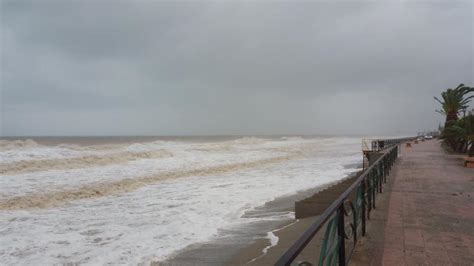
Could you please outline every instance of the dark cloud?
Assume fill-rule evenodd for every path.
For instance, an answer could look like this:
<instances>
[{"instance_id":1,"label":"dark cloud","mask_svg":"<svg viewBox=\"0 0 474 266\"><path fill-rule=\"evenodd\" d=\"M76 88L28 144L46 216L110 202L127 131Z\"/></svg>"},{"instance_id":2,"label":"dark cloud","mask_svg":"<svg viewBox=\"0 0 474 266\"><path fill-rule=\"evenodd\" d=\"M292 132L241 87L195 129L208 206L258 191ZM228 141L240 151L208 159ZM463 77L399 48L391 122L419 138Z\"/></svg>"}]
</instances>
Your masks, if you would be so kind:
<instances>
[{"instance_id":1,"label":"dark cloud","mask_svg":"<svg viewBox=\"0 0 474 266\"><path fill-rule=\"evenodd\" d=\"M406 134L436 127L443 118L434 112L437 107L432 97L461 82L473 85L473 4L469 1L406 2L390 1L382 2L228 2L86 1L19 1L1 0L1 135L126 134L329 134Z\"/></svg>"}]
</instances>

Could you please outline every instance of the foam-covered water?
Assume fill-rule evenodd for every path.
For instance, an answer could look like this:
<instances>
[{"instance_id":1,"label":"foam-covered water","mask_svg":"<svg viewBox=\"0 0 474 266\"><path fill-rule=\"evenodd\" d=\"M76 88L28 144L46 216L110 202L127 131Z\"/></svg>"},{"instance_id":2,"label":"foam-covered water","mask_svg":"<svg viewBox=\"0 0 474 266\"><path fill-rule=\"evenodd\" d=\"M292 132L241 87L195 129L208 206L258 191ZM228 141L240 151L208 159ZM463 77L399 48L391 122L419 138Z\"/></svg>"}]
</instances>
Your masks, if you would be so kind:
<instances>
[{"instance_id":1,"label":"foam-covered water","mask_svg":"<svg viewBox=\"0 0 474 266\"><path fill-rule=\"evenodd\" d=\"M189 245L210 240L218 234L219 230L270 217L241 218L243 213L274 199L338 180L357 169L344 167L361 162L360 138L316 138L310 139L292 138L272 139L244 138L222 142L195 143L174 141L82 147L73 145L43 146L30 142L24 145L17 143L0 143L1 168L7 165L11 170L17 166L26 165L19 171L0 169L0 262L6 264L25 264L38 265L64 263L99 264L134 264L164 259ZM167 156L132 156L145 153L153 154L157 152ZM79 191L86 194L82 197L67 197ZM110 159L87 160L83 158L116 158ZM280 219L281 214L276 213L274 219ZM57 200L48 205L50 198ZM28 164L34 161L34 168Z\"/></svg>"}]
</instances>

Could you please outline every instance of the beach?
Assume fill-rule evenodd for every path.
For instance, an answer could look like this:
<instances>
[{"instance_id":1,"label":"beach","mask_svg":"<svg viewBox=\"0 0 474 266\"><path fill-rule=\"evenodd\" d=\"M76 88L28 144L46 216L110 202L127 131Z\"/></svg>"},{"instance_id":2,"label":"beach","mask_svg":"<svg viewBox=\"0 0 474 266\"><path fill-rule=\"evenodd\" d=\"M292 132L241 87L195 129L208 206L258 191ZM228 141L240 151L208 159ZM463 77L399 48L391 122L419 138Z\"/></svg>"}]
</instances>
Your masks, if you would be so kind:
<instances>
[{"instance_id":1,"label":"beach","mask_svg":"<svg viewBox=\"0 0 474 266\"><path fill-rule=\"evenodd\" d=\"M149 1L114 1L0 0L0 266L21 265L121 265L186 266L324 264L378 265L385 261L411 265L439 251L451 262L472 262L474 235L457 232L448 226L460 224L461 231L473 231L472 208L461 206L471 203L472 175L467 169L474 168L473 1ZM399 166L395 166L394 193L381 196L380 206L389 205L384 214L375 199L400 152L399 145L408 141L413 144L403 148ZM398 248L393 253L388 246L371 253L384 239L371 238L373 232L379 235L393 231L390 236ZM455 168L434 139L442 140L442 148L458 155L462 170ZM394 216L403 227L385 230L384 218ZM359 260L352 260L358 243L370 248ZM441 189L436 181L452 200L428 195ZM372 211L379 223L368 224ZM434 217L439 223L427 230ZM434 244L441 241L448 243L443 248ZM436 245L436 252L423 243ZM311 224L310 230L294 243Z\"/></svg>"},{"instance_id":2,"label":"beach","mask_svg":"<svg viewBox=\"0 0 474 266\"><path fill-rule=\"evenodd\" d=\"M26 264L37 262L45 264L67 263L95 264L164 262L203 245L211 246L224 240L231 244L227 256L220 248L221 259L230 260L234 253L256 241L269 242L269 232L291 223L294 217L293 206L295 200L310 195L320 188L339 181L360 168L360 138L282 137L267 138L243 137L228 139L184 140L157 140L93 143L48 143L32 140L2 140L1 156L0 224L2 229L0 257L6 264Z\"/></svg>"}]
</instances>

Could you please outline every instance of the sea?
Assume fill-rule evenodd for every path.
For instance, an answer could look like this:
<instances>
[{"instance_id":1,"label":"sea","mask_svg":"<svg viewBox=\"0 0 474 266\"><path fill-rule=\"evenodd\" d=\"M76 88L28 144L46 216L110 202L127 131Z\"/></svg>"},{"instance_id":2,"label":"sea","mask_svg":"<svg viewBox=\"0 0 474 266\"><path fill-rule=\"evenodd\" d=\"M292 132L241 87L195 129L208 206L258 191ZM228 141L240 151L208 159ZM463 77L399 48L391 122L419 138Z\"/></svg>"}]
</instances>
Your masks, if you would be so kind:
<instances>
[{"instance_id":1,"label":"sea","mask_svg":"<svg viewBox=\"0 0 474 266\"><path fill-rule=\"evenodd\" d=\"M251 242L258 238L267 238L272 246L278 241L269 232L274 228L258 226L265 223L279 225L275 221L289 221L295 217L291 208L273 208L262 214L261 209L269 203L288 198L308 190L320 188L337 182L360 169L362 162L361 137L301 136L216 136L194 137L151 137L62 137L0 138L0 265L142 265L169 260L190 248L223 240Z\"/></svg>"}]
</instances>

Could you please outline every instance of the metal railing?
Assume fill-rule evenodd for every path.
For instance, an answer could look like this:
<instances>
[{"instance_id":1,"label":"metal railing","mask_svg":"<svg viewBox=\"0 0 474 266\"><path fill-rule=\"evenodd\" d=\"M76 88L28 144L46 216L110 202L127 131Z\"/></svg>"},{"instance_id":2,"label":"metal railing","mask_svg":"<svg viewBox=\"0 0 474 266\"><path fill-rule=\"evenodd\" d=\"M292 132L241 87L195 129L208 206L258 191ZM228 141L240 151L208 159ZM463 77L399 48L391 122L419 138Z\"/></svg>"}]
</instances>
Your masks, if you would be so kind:
<instances>
[{"instance_id":1,"label":"metal railing","mask_svg":"<svg viewBox=\"0 0 474 266\"><path fill-rule=\"evenodd\" d=\"M391 144L391 147L386 148L385 153L362 173L351 186L336 199L287 251L282 255L275 265L279 266L290 265L313 239L315 236L323 227L327 222L326 231L322 243L321 249L318 262L319 265L346 265L352 256L355 246L359 237L365 235L366 231L366 220L370 219L370 213L375 207L375 201L377 194L382 193L383 189L383 184L387 182L387 177L393 164L398 156L399 146ZM292 265L312 265L309 261L303 261ZM349 221L346 225L346 217ZM353 245L348 245L350 241ZM394 144L399 144L399 141Z\"/></svg>"},{"instance_id":2,"label":"metal railing","mask_svg":"<svg viewBox=\"0 0 474 266\"><path fill-rule=\"evenodd\" d=\"M414 139L413 137L408 138L385 139L363 139L362 142L362 149L364 152L373 151L380 151L385 149L393 145L401 143L401 142L410 141Z\"/></svg>"}]
</instances>

